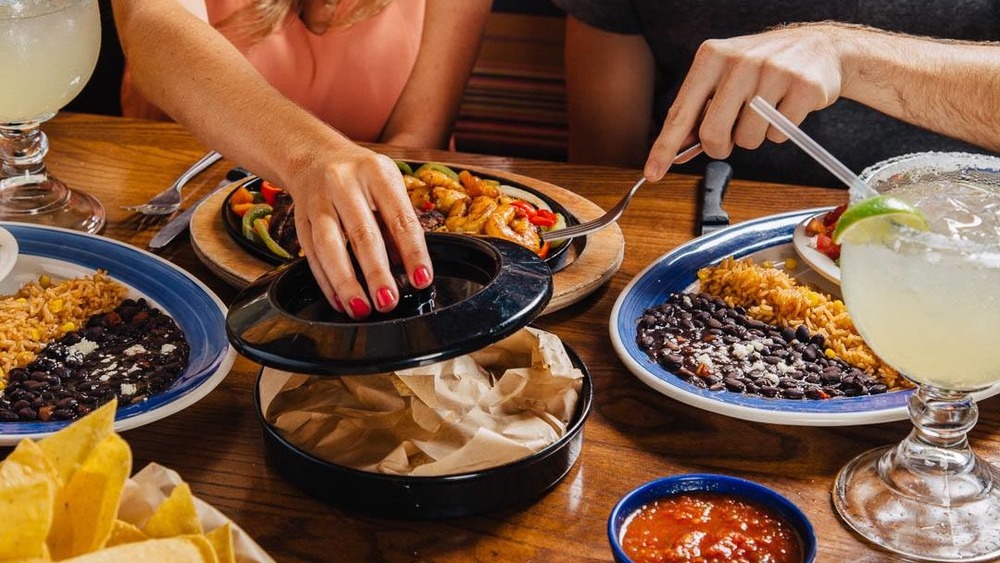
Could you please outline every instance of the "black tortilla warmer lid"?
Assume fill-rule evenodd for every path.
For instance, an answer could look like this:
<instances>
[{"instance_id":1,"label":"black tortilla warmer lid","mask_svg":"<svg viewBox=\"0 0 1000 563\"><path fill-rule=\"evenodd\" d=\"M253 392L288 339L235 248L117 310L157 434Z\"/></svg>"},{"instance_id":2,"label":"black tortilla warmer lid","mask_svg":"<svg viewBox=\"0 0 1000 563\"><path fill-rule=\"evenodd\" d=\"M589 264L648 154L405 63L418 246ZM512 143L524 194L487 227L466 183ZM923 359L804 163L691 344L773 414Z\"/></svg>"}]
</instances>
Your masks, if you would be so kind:
<instances>
[{"instance_id":1,"label":"black tortilla warmer lid","mask_svg":"<svg viewBox=\"0 0 1000 563\"><path fill-rule=\"evenodd\" d=\"M400 304L388 314L375 313L367 319L358 322L332 308L319 288L304 257L296 259L260 277L240 292L230 307L226 322L229 340L240 353L261 364L281 370L316 375L358 375L380 373L431 364L472 352L505 338L531 322L547 306L553 290L551 270L535 253L511 241L443 233L427 233L426 239L435 274L434 284L428 289L418 291L401 284Z\"/></svg>"}]
</instances>

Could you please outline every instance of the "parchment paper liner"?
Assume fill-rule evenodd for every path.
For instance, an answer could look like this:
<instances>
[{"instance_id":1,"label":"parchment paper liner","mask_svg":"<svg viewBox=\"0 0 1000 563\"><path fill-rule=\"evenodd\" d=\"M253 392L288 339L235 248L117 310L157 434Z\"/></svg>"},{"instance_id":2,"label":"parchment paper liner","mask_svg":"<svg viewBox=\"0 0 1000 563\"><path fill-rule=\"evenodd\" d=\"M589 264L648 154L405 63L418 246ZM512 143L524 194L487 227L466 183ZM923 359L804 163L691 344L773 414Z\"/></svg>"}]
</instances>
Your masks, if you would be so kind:
<instances>
[{"instance_id":1,"label":"parchment paper liner","mask_svg":"<svg viewBox=\"0 0 1000 563\"><path fill-rule=\"evenodd\" d=\"M182 483L182 479L178 473L155 463L150 463L127 481L119 504L118 518L142 528L153 514L155 510L170 494L174 487ZM231 527L237 562L274 563L273 559L241 528L230 520L222 512L197 497L193 500L203 528L206 532L217 528L228 521Z\"/></svg>"},{"instance_id":2,"label":"parchment paper liner","mask_svg":"<svg viewBox=\"0 0 1000 563\"><path fill-rule=\"evenodd\" d=\"M433 365L382 374L336 378L311 376L270 370L260 379L261 404L268 422L298 448L331 463L378 473L420 476L450 475L472 472L516 461L557 442L565 433L579 399L583 373L574 366L557 336L537 329L525 328L504 340L473 353Z\"/></svg>"}]
</instances>

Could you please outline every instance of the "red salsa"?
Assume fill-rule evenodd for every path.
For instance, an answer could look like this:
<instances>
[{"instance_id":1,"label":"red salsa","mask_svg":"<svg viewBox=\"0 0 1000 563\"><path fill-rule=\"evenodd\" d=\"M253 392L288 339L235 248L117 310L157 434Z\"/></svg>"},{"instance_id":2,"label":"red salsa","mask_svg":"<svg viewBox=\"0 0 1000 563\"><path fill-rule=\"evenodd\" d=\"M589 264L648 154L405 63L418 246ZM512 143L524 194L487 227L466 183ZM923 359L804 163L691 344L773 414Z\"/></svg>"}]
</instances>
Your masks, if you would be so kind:
<instances>
[{"instance_id":1,"label":"red salsa","mask_svg":"<svg viewBox=\"0 0 1000 563\"><path fill-rule=\"evenodd\" d=\"M692 492L666 497L645 505L630 516L623 531L621 543L626 554L635 563L701 562L801 563L803 559L801 542L795 530L775 512L757 503L717 493Z\"/></svg>"}]
</instances>

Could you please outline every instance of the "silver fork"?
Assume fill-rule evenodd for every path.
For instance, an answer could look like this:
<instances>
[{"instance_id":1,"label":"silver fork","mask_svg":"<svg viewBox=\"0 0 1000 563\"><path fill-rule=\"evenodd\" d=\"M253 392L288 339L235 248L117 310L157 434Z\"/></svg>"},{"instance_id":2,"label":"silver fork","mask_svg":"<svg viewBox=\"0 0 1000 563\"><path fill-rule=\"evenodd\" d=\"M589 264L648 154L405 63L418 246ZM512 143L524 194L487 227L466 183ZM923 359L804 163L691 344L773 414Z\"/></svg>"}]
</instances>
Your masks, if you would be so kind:
<instances>
[{"instance_id":1,"label":"silver fork","mask_svg":"<svg viewBox=\"0 0 1000 563\"><path fill-rule=\"evenodd\" d=\"M220 159L222 155L215 151L210 151L177 178L171 186L154 196L144 204L121 207L146 215L168 215L173 213L179 208L181 201L181 191L186 183Z\"/></svg>"},{"instance_id":2,"label":"silver fork","mask_svg":"<svg viewBox=\"0 0 1000 563\"><path fill-rule=\"evenodd\" d=\"M625 196L613 207L599 217L590 221L562 229L543 232L542 236L543 240L550 241L570 239L590 234L604 228L618 219L622 214L639 188L645 183L646 179L642 177L633 185ZM701 143L696 143L675 156L673 163L684 163L702 152Z\"/></svg>"}]
</instances>

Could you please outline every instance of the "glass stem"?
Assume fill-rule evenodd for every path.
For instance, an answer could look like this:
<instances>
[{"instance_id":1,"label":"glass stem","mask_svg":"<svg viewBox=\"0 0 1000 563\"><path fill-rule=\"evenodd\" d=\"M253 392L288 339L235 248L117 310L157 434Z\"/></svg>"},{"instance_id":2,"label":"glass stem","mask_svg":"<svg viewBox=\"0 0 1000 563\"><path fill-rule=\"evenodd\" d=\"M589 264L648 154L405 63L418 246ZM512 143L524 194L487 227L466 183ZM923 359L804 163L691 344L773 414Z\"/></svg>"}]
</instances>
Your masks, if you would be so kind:
<instances>
[{"instance_id":1,"label":"glass stem","mask_svg":"<svg viewBox=\"0 0 1000 563\"><path fill-rule=\"evenodd\" d=\"M47 137L40 129L40 124L48 118L23 122L0 124L0 138L2 142L3 173L4 177L13 177L45 174L44 158L49 148Z\"/></svg>"},{"instance_id":2,"label":"glass stem","mask_svg":"<svg viewBox=\"0 0 1000 563\"><path fill-rule=\"evenodd\" d=\"M968 443L967 434L974 426L978 418L978 408L969 393L945 390L921 386L910 396L908 408L915 429L897 447L889 451L879 464L879 472L893 488L910 497L945 506L976 500L989 492L992 481L989 467L979 462Z\"/></svg>"},{"instance_id":3,"label":"glass stem","mask_svg":"<svg viewBox=\"0 0 1000 563\"><path fill-rule=\"evenodd\" d=\"M22 122L0 123L0 156L3 162L0 177L0 205L6 209L7 213L20 214L32 214L44 212L66 206L69 202L71 195L70 190L62 183L48 175L44 160L49 148L47 137L40 129L40 124L55 115L48 114L37 119Z\"/></svg>"}]
</instances>

